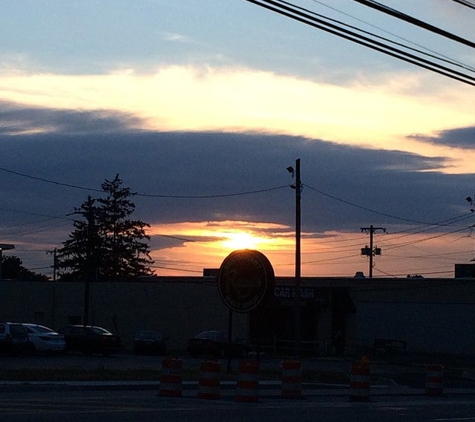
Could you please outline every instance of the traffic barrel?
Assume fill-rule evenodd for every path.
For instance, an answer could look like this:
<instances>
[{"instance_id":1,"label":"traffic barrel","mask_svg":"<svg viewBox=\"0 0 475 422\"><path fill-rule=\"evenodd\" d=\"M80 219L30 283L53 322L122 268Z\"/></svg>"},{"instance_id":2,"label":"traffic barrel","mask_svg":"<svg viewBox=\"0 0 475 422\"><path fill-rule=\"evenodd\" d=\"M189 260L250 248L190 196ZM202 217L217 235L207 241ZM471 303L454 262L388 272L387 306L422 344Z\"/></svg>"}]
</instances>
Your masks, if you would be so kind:
<instances>
[{"instance_id":1,"label":"traffic barrel","mask_svg":"<svg viewBox=\"0 0 475 422\"><path fill-rule=\"evenodd\" d=\"M237 386L236 397L236 402L258 402L259 374L259 366L257 361L243 360L239 362Z\"/></svg>"},{"instance_id":2,"label":"traffic barrel","mask_svg":"<svg viewBox=\"0 0 475 422\"><path fill-rule=\"evenodd\" d=\"M162 373L160 381L159 394L160 396L169 397L182 397L182 360L174 358L167 358L162 360Z\"/></svg>"},{"instance_id":3,"label":"traffic barrel","mask_svg":"<svg viewBox=\"0 0 475 422\"><path fill-rule=\"evenodd\" d=\"M370 367L369 362L365 361L359 362L353 364L351 368L350 377L350 401L359 401L361 402L370 400Z\"/></svg>"},{"instance_id":4,"label":"traffic barrel","mask_svg":"<svg viewBox=\"0 0 475 422\"><path fill-rule=\"evenodd\" d=\"M283 360L281 365L282 369L282 398L300 398L302 394L302 383L301 362L297 360L286 359L288 360Z\"/></svg>"},{"instance_id":5,"label":"traffic barrel","mask_svg":"<svg viewBox=\"0 0 475 422\"><path fill-rule=\"evenodd\" d=\"M430 396L443 396L443 365L432 364L427 366L426 371L426 394Z\"/></svg>"},{"instance_id":6,"label":"traffic barrel","mask_svg":"<svg viewBox=\"0 0 475 422\"><path fill-rule=\"evenodd\" d=\"M200 377L198 383L198 397L204 399L220 399L220 363L216 361L203 361L201 364Z\"/></svg>"}]
</instances>

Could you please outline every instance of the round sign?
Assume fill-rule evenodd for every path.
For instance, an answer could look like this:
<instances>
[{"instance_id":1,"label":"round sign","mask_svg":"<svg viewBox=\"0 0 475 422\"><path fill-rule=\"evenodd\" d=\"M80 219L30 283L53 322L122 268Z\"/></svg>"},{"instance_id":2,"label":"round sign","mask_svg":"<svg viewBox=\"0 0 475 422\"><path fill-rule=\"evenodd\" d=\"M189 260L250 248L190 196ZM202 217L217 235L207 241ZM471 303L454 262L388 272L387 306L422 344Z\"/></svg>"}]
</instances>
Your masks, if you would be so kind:
<instances>
[{"instance_id":1,"label":"round sign","mask_svg":"<svg viewBox=\"0 0 475 422\"><path fill-rule=\"evenodd\" d=\"M232 310L238 312L248 312L254 309L258 306L273 293L275 282L274 272L271 264L265 255L255 250L250 250L246 249L233 252L225 258L219 270L218 277L218 286L221 297L226 305Z\"/></svg>"}]
</instances>

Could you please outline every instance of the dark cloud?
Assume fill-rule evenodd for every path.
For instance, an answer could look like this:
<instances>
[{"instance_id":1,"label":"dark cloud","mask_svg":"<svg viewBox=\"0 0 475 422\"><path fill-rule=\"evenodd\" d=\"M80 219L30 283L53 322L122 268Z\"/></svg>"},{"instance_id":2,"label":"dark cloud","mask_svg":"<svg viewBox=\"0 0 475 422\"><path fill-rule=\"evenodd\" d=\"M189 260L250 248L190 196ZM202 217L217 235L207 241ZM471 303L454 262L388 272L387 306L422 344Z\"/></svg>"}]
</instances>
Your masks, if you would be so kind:
<instances>
[{"instance_id":1,"label":"dark cloud","mask_svg":"<svg viewBox=\"0 0 475 422\"><path fill-rule=\"evenodd\" d=\"M132 127L136 127L141 123L140 119L130 115L107 111L97 111L93 112L85 111L57 110L44 108L34 107L25 108L13 103L0 101L0 135L14 135L35 132L40 132L68 134L94 134L115 133L121 131L125 131Z\"/></svg>"},{"instance_id":2,"label":"dark cloud","mask_svg":"<svg viewBox=\"0 0 475 422\"><path fill-rule=\"evenodd\" d=\"M104 123L101 114L46 111L27 109L23 115L19 109L13 111L25 121L26 127L34 128L38 121L57 122L55 133L30 135L0 135L0 193L3 197L0 212L0 234L4 242L26 240L32 236L43 239L43 245L60 246L71 230L70 215L89 195L96 196L104 179L111 179L118 173L128 187L139 194L135 197L137 217L151 224L196 221L240 220L256 222L261 221L293 226L295 219L295 191L289 187L294 181L285 168L295 165L296 158L301 158L302 194L302 229L318 236L325 231L339 230L357 232L371 224L379 226L416 225L444 220L468 210L464 198L473 192L473 175L447 175L433 170L444 165L443 158L433 158L397 151L385 151L349 147L322 141L279 135L220 133L146 132L128 129L130 120L120 115L109 114ZM181 243L181 239L154 238L154 245L158 248ZM5 123L13 115L4 110L0 117ZM49 221L49 216L60 217ZM80 133L85 126L87 133Z\"/></svg>"},{"instance_id":3,"label":"dark cloud","mask_svg":"<svg viewBox=\"0 0 475 422\"><path fill-rule=\"evenodd\" d=\"M426 142L436 145L444 145L457 148L468 149L475 149L475 126L472 127L469 127L452 129L439 132L437 135L432 137L420 135L414 135L409 138L415 139Z\"/></svg>"}]
</instances>

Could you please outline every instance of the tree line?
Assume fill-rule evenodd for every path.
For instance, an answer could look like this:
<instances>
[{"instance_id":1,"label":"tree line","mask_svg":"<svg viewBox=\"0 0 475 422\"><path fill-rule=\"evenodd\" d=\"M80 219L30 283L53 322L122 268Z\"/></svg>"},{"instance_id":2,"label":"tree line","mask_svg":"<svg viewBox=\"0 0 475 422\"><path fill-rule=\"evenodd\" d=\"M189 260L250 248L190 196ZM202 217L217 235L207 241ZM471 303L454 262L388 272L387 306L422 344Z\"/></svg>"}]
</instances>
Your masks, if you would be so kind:
<instances>
[{"instance_id":1,"label":"tree line","mask_svg":"<svg viewBox=\"0 0 475 422\"><path fill-rule=\"evenodd\" d=\"M74 212L73 228L68 237L56 251L53 267L57 274L57 279L63 281L110 281L129 280L153 274L151 267L153 261L150 255L150 238L146 233L149 224L137 219L131 218L136 208L132 198L135 194L127 187L122 186L123 182L118 173L113 180L106 180L101 184L102 195L96 198L89 196ZM48 280L47 276L35 273L26 269L18 257L11 256L2 258L2 277L23 280L41 281Z\"/></svg>"}]
</instances>

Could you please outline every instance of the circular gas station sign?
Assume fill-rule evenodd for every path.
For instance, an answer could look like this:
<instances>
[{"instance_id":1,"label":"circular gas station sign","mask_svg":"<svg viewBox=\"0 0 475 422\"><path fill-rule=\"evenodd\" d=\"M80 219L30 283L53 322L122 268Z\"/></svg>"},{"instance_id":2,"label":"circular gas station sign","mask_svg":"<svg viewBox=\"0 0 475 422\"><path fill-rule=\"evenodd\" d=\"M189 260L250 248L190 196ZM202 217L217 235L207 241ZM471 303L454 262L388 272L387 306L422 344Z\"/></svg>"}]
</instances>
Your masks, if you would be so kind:
<instances>
[{"instance_id":1,"label":"circular gas station sign","mask_svg":"<svg viewBox=\"0 0 475 422\"><path fill-rule=\"evenodd\" d=\"M255 250L236 250L226 257L220 267L217 280L220 294L222 299L228 308L234 311L243 313L249 312L257 307L273 294L275 283L275 277L273 268L270 262L264 254Z\"/></svg>"}]
</instances>

